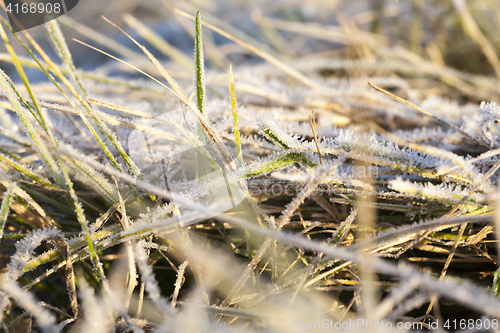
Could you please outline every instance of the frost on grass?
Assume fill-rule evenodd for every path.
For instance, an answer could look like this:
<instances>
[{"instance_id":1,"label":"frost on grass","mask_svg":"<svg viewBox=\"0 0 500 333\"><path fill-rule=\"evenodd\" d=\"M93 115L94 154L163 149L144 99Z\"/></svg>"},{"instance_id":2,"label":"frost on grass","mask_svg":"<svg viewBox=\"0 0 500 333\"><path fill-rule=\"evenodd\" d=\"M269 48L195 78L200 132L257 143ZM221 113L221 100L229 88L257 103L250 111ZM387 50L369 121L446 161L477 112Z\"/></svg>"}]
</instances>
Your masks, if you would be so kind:
<instances>
[{"instance_id":1,"label":"frost on grass","mask_svg":"<svg viewBox=\"0 0 500 333\"><path fill-rule=\"evenodd\" d=\"M109 61L96 71L74 68L72 48L54 21L49 29L71 83L65 82L68 101L51 81L37 83L33 89L43 111L37 115L24 95L29 86L0 75L4 101L0 106L0 200L0 326L12 332L19 328L48 331L185 332L187 327L206 330L247 332L290 331L290 318L302 322L354 320L372 318L393 322L422 320L433 294L446 301L440 309L444 317L451 315L446 303L489 319L500 318L500 302L483 284L487 280L495 292L500 290L491 222L498 177L487 173L499 163L500 108L492 101L498 99L498 80L436 65L401 46L394 48L373 34L322 23L329 8L311 5L294 9L276 3L273 15L251 16L262 29L261 39L276 48L290 47L287 60L226 23L238 49L209 36L201 42L201 21L191 27L196 36L196 74L181 71L185 67L144 50L152 63L130 58L124 60L152 75L145 79ZM370 260L383 296L375 299L373 313L360 311L366 298L361 265ZM368 81L410 101L440 119L441 123L367 86ZM452 248L450 274L465 281L459 285L447 276L442 282L424 271L440 272ZM175 94L153 80L160 74L174 88ZM137 42L143 45L159 45L150 33ZM37 62L23 54L21 65L38 68ZM295 17L298 10L303 16L300 22L278 20L272 17ZM333 53L325 52L326 43L334 42L340 48ZM467 223L463 238L457 239L457 228ZM267 61L249 61L248 51ZM207 22L223 24L206 13ZM305 34L307 39L296 38L289 34ZM470 265L462 276L463 263ZM367 207L376 210L367 217ZM71 95L73 83L78 96Z\"/></svg>"},{"instance_id":2,"label":"frost on grass","mask_svg":"<svg viewBox=\"0 0 500 333\"><path fill-rule=\"evenodd\" d=\"M389 181L389 188L397 191L403 193L433 201L439 202L450 206L461 201L461 199L469 194L470 190L463 188L459 185L453 184L447 184L443 183L438 185L434 185L429 182L422 184L404 180L400 177L396 178L396 179ZM465 206L469 211L474 211L486 203L486 195L479 193L472 193L469 198Z\"/></svg>"}]
</instances>

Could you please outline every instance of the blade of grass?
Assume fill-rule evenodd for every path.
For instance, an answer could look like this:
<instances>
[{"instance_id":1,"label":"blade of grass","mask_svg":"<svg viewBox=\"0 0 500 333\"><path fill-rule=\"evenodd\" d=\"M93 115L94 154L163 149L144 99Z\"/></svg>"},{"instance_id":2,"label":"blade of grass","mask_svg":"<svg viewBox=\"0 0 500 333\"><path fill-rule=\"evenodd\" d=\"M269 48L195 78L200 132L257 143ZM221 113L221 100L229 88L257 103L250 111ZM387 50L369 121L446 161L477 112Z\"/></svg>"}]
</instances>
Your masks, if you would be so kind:
<instances>
[{"instance_id":1,"label":"blade of grass","mask_svg":"<svg viewBox=\"0 0 500 333\"><path fill-rule=\"evenodd\" d=\"M14 193L16 196L20 198L40 216L43 221L41 225L37 225L33 224L32 227L44 227L44 225L55 225L55 222L50 218L39 204L24 190L19 186L15 188ZM2 173L0 173L0 183L6 188L8 188L11 182L9 178Z\"/></svg>"},{"instance_id":2,"label":"blade of grass","mask_svg":"<svg viewBox=\"0 0 500 333\"><path fill-rule=\"evenodd\" d=\"M175 47L170 44L164 39L159 35L147 26L141 22L133 16L129 14L125 14L123 17L124 21L140 35L152 45L157 49L190 72L192 72L194 68L192 63L190 59Z\"/></svg>"},{"instance_id":3,"label":"blade of grass","mask_svg":"<svg viewBox=\"0 0 500 333\"><path fill-rule=\"evenodd\" d=\"M17 39L25 49L36 62L46 75L68 101L73 108L75 109L101 146L107 155L116 167L119 167L119 165L104 144L88 121L84 114L78 109L73 101L67 95L64 91L38 60L24 42L17 35L13 33ZM85 103L82 102L77 93L71 84L61 72L59 68L55 65L43 50L29 34L23 30L23 34L34 47L43 59L56 75L72 92L80 101L85 107ZM8 27L12 31L4 19L0 17L1 22Z\"/></svg>"},{"instance_id":4,"label":"blade of grass","mask_svg":"<svg viewBox=\"0 0 500 333\"><path fill-rule=\"evenodd\" d=\"M342 249L329 247L319 243L314 243L298 237L280 233L252 225L239 219L225 215L221 215L217 218L224 221L228 221L237 225L246 227L260 234L278 239L286 243L298 244L302 247L313 248L318 252L323 252L330 257L351 260L357 263L359 262L358 254L352 251L347 251ZM401 271L401 267L397 267L385 261L382 261L377 258L373 258L378 271L381 273L400 276L411 272L407 270ZM444 221L440 220L433 221L432 225L447 223L482 222L487 222L491 218L491 214L482 216L459 218ZM126 174L120 173L113 169L102 165L87 158L85 163L89 163L94 167L104 172L112 174L128 182L133 181L132 177ZM417 274L421 282L427 287L431 287L432 290L437 290L445 285L449 285L450 281L440 284L433 280L431 282L430 278L412 270L412 274ZM157 195L165 198L169 198L169 193L166 191L141 181L137 180L137 184L150 189ZM209 210L209 207L202 207L194 208L199 205L183 200L182 204L186 204L195 209ZM169 221L160 221L153 226L164 228L169 226ZM151 224L148 224L145 232L153 232ZM131 230L132 234L138 235L138 230ZM81 160L83 156L73 156ZM122 242L131 238L121 238ZM460 302L464 302L464 298L460 298ZM447 291L446 295L451 295ZM453 300L458 297L452 297ZM68 153L62 151L60 153Z\"/></svg>"},{"instance_id":5,"label":"blade of grass","mask_svg":"<svg viewBox=\"0 0 500 333\"><path fill-rule=\"evenodd\" d=\"M172 87L174 89L169 88L156 79L153 79L159 83L170 91L174 92L175 95L180 98L182 102L186 104L196 117L210 140L214 143L216 150L224 162L225 166L234 170L236 168L232 160L230 155L217 132L202 115L197 108L185 95L181 90L176 82L167 72L160 63L146 48L115 24L104 17L102 18L119 30L135 43L147 56L150 60L158 69L162 75ZM121 60L118 60L132 67L133 66ZM150 75L146 74L148 77L152 78ZM140 72L144 74L141 70Z\"/></svg>"},{"instance_id":6,"label":"blade of grass","mask_svg":"<svg viewBox=\"0 0 500 333\"><path fill-rule=\"evenodd\" d=\"M102 18L119 30L135 43L148 57L153 64L157 67L163 76L172 87L173 90L154 78L133 66L121 60L116 59L122 62L144 74L174 93L180 100L188 106L198 120L210 140L214 145L215 149L219 155L223 162L224 167L232 171L237 169L226 147L222 142L221 138L217 132L187 97L183 93L176 82L167 72L156 58L142 45L115 24L104 17ZM256 204L251 198L244 183L240 182L241 190L244 194L245 199L250 205L256 216L260 216L267 221L269 220L267 216Z\"/></svg>"},{"instance_id":7,"label":"blade of grass","mask_svg":"<svg viewBox=\"0 0 500 333\"><path fill-rule=\"evenodd\" d=\"M275 66L282 71L296 79L300 82L314 90L320 90L320 86L315 83L301 73L290 67L271 55L266 52L262 51L251 45L231 35L209 23L201 21L203 25L225 37L230 40L244 47ZM183 11L178 9L174 9L174 12L179 14L192 20L195 20L195 17Z\"/></svg>"},{"instance_id":8,"label":"blade of grass","mask_svg":"<svg viewBox=\"0 0 500 333\"><path fill-rule=\"evenodd\" d=\"M221 69L227 67L227 60L224 54L218 47L214 42L213 37L209 34L205 34L205 42L206 55L209 60L213 66ZM179 24L191 38L196 39L195 32L192 28L192 25L186 20L184 20L174 14L173 16ZM174 2L167 0L162 0L163 3L168 10L173 13L174 11Z\"/></svg>"},{"instance_id":9,"label":"blade of grass","mask_svg":"<svg viewBox=\"0 0 500 333\"><path fill-rule=\"evenodd\" d=\"M94 272L98 279L101 289L104 290L104 287L102 283L104 276L102 270L102 266L98 257L94 242L92 233L88 227L87 221L84 214L83 209L73 188L73 184L65 167L61 167L67 185L69 189L70 196L73 202L77 216L77 219L80 225L85 240L89 250L90 258L94 268Z\"/></svg>"},{"instance_id":10,"label":"blade of grass","mask_svg":"<svg viewBox=\"0 0 500 333\"><path fill-rule=\"evenodd\" d=\"M115 125L134 130L138 130L142 132L157 136L172 141L186 143L185 139L181 137L172 135L160 129L139 124L135 124L127 121L124 121L102 111L96 110L95 114L103 121L111 125ZM92 103L110 108L116 110L136 115L143 116L149 119L155 119L159 121L164 121L161 119L155 118L140 112L126 108L109 104L109 103L98 102L91 98L87 99ZM72 108L60 105L56 105L40 101L39 104L44 107L50 109L57 111L63 112L66 114L79 115L83 110L73 111Z\"/></svg>"},{"instance_id":11,"label":"blade of grass","mask_svg":"<svg viewBox=\"0 0 500 333\"><path fill-rule=\"evenodd\" d=\"M64 15L58 18L58 21L65 26L75 31L114 52L119 55L131 60L133 60L141 64L147 63L147 59L140 53L132 50L116 41L85 25L80 23L69 16Z\"/></svg>"},{"instance_id":12,"label":"blade of grass","mask_svg":"<svg viewBox=\"0 0 500 333\"><path fill-rule=\"evenodd\" d=\"M3 236L3 232L8 215L11 202L12 201L14 192L17 186L17 184L15 183L11 183L8 187L6 191L4 192L4 196L0 209L0 240L1 240Z\"/></svg>"},{"instance_id":13,"label":"blade of grass","mask_svg":"<svg viewBox=\"0 0 500 333\"><path fill-rule=\"evenodd\" d=\"M368 120L368 126L374 130L377 133L396 143L400 146L404 147L408 147L414 150L419 151L429 156L434 156L440 158L447 159L451 161L456 164L456 167L450 168L446 172L450 178L454 176L448 172L457 168L461 168L464 173L467 177L467 181L469 185L474 183L475 179L474 175L468 167L466 162L462 157L457 155L452 152L436 147L422 145L411 142L406 141L391 133L382 128L382 127L372 120ZM464 177L460 176L460 180L464 180ZM444 174L442 171L438 174Z\"/></svg>"},{"instance_id":14,"label":"blade of grass","mask_svg":"<svg viewBox=\"0 0 500 333\"><path fill-rule=\"evenodd\" d=\"M203 39L201 25L201 14L198 10L196 21L195 36L195 73L196 95L196 100L198 109L202 115L205 110L205 91L206 93L204 64ZM196 167L197 178L208 173L208 168L203 161L198 160L198 156L197 154ZM204 132L200 124L197 124L198 139L204 144L206 143ZM225 169L222 169L226 180Z\"/></svg>"},{"instance_id":15,"label":"blade of grass","mask_svg":"<svg viewBox=\"0 0 500 333\"><path fill-rule=\"evenodd\" d=\"M88 246L91 259L94 269L99 281L102 281L103 277L102 270L93 242L91 234L86 223L86 219L81 206L74 190L73 185L67 172L59 156L58 157L60 169L58 167L56 170L62 173L64 182L60 178L58 183L64 184L65 183L69 190L70 197L74 204L77 217L85 237ZM13 96L13 92L8 90L7 80L4 78L5 74L0 70L3 75L0 76L0 83L6 92L11 95L9 99L13 105L20 111L20 117L23 122L32 136L35 143L41 140L35 133L30 121L26 117L18 100ZM35 47L41 56L57 75L69 87L78 99L78 95L76 92L59 70L45 53L26 31L22 31L27 38ZM29 48L14 34L21 43L46 74L47 76L56 86L73 106L78 110L72 101L64 92L46 70L38 61ZM57 165L49 154L50 161L49 170ZM5 21L2 17L2 21L5 25Z\"/></svg>"},{"instance_id":16,"label":"blade of grass","mask_svg":"<svg viewBox=\"0 0 500 333\"><path fill-rule=\"evenodd\" d=\"M68 101L73 108L75 109L89 129L115 167L121 168L118 163L109 151L84 114L76 107L75 103L71 100L45 68L38 60L24 42L15 33L14 35L25 49L36 62L46 75ZM42 58L56 75L77 98L84 107L87 107L87 111L92 114L89 110L91 106L87 103L83 102L79 95L71 84L62 73L61 71L52 61L38 44L31 36L30 34L23 30L23 34L34 47ZM69 51L64 51L64 44L60 44L59 46L62 50L61 54L65 54L70 56ZM0 17L1 22L8 27L12 31L4 19ZM135 198L138 198L137 193ZM134 193L135 190L131 188ZM113 139L112 141L117 141Z\"/></svg>"},{"instance_id":17,"label":"blade of grass","mask_svg":"<svg viewBox=\"0 0 500 333\"><path fill-rule=\"evenodd\" d=\"M496 172L500 167L500 161L498 161L484 176L475 187L471 189L469 193L456 204L443 218L450 218L454 212L459 209L460 206L468 200L473 193L478 190L480 186ZM467 223L461 225L454 243L447 258L444 266L441 272L439 280L442 281L444 278L455 253L461 238L464 233L467 226ZM434 296L431 300L426 312L425 315L427 317L431 311L434 305L437 300L437 296Z\"/></svg>"},{"instance_id":18,"label":"blade of grass","mask_svg":"<svg viewBox=\"0 0 500 333\"><path fill-rule=\"evenodd\" d=\"M195 67L196 87L197 105L200 113L204 114L205 104L205 81L204 66L203 43L201 23L201 15L198 10L196 18L195 51L195 61L196 69Z\"/></svg>"},{"instance_id":19,"label":"blade of grass","mask_svg":"<svg viewBox=\"0 0 500 333\"><path fill-rule=\"evenodd\" d=\"M12 59L13 63L31 98L34 99L34 95L26 75L13 48L12 47L3 27L0 24L0 35L3 40L6 47ZM41 116L41 112L37 104L35 102L35 108L37 112L35 114L30 107L27 107L32 113L36 120L41 124L42 128L47 132L46 125L43 121Z\"/></svg>"},{"instance_id":20,"label":"blade of grass","mask_svg":"<svg viewBox=\"0 0 500 333\"><path fill-rule=\"evenodd\" d=\"M2 162L6 165L35 181L50 188L57 188L56 186L52 184L49 180L42 176L36 174L31 171L22 165L14 161L8 157L3 155L4 154L0 154L0 162Z\"/></svg>"},{"instance_id":21,"label":"blade of grass","mask_svg":"<svg viewBox=\"0 0 500 333\"><path fill-rule=\"evenodd\" d=\"M137 116L142 117L149 119L155 119L155 117L141 111L134 110L127 107L112 104L108 102L102 101L91 97L87 97L87 101L92 104L105 107L106 108L118 111Z\"/></svg>"},{"instance_id":22,"label":"blade of grass","mask_svg":"<svg viewBox=\"0 0 500 333\"><path fill-rule=\"evenodd\" d=\"M15 111L24 125L43 160L47 166L52 176L59 185L63 186L64 182L61 176L61 171L51 154L49 149L46 144L36 131L32 123L18 99L16 93L10 83L6 74L0 68L0 86L6 94Z\"/></svg>"},{"instance_id":23,"label":"blade of grass","mask_svg":"<svg viewBox=\"0 0 500 333\"><path fill-rule=\"evenodd\" d=\"M494 234L497 241L497 245L496 247L499 254L500 252L500 233L498 233L498 230L500 230L500 197L497 192L492 198L492 204L495 209L493 214L492 223L497 232ZM500 297L500 268L499 266L494 274L491 293L497 297Z\"/></svg>"},{"instance_id":24,"label":"blade of grass","mask_svg":"<svg viewBox=\"0 0 500 333\"><path fill-rule=\"evenodd\" d=\"M55 146L57 145L57 141L51 129L47 125L46 121L35 96L33 90L24 70L18 59L18 57L16 53L10 44L9 40L1 24L0 25L0 34L6 46L8 51L12 58L15 66L27 90L32 102L36 112L32 111L30 106L24 100L23 102L28 109L30 110L46 133L52 145ZM62 183L57 183L61 186L62 186Z\"/></svg>"},{"instance_id":25,"label":"blade of grass","mask_svg":"<svg viewBox=\"0 0 500 333\"><path fill-rule=\"evenodd\" d=\"M316 130L316 123L314 113L314 109L312 109L312 112L310 117L309 118L310 124L313 134L314 139L318 154L320 163L320 165L323 165L321 152L319 147L318 142Z\"/></svg>"},{"instance_id":26,"label":"blade of grass","mask_svg":"<svg viewBox=\"0 0 500 333\"><path fill-rule=\"evenodd\" d=\"M229 70L228 74L229 78L229 89L231 105L232 109L233 121L233 127L234 131L235 139L236 150L239 167L242 167L244 164L241 147L240 135L238 123L238 117L236 104L237 104L235 91L234 78L232 70L231 63L229 66Z\"/></svg>"},{"instance_id":27,"label":"blade of grass","mask_svg":"<svg viewBox=\"0 0 500 333\"><path fill-rule=\"evenodd\" d=\"M78 99L98 125L99 129L103 131L124 160L132 172L137 177L141 177L141 173L135 164L127 154L119 142L111 132L107 126L98 119L95 115L90 104L86 100L88 94L76 72L72 57L58 24L56 20L53 20L45 24L48 30L52 40L56 46L62 60L66 66L74 83L80 90L78 94L73 93ZM101 138L97 140L102 144L103 149L117 169L121 170L121 168L116 160L112 155L110 151L106 148ZM96 140L99 135L94 131Z\"/></svg>"},{"instance_id":28,"label":"blade of grass","mask_svg":"<svg viewBox=\"0 0 500 333\"><path fill-rule=\"evenodd\" d=\"M382 93L403 104L407 105L420 112L430 117L444 125L449 127L455 130L472 140L487 148L491 148L489 145L474 137L455 126L445 121L429 112L410 102L389 92L386 90L377 86L370 82L367 82L369 86Z\"/></svg>"}]
</instances>

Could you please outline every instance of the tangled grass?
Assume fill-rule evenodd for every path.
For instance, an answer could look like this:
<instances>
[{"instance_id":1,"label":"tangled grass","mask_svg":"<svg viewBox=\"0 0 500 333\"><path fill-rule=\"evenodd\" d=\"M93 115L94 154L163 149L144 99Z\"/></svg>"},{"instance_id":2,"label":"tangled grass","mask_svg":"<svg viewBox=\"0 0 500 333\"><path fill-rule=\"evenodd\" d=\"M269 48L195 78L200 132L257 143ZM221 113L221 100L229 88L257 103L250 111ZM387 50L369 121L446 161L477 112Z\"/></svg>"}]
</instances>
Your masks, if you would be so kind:
<instances>
[{"instance_id":1,"label":"tangled grass","mask_svg":"<svg viewBox=\"0 0 500 333\"><path fill-rule=\"evenodd\" d=\"M261 30L261 42L207 13L205 22L190 3L162 2L194 38L195 61L128 12L124 17L128 31L104 18L131 41L121 44L65 16L45 24L47 35L59 58L56 62L28 31L12 34L3 18L0 33L7 51L0 58L18 73L14 81L0 68L0 154L2 197L0 212L0 324L5 332L45 331L98 332L192 332L260 332L337 329L366 332L368 322L407 330L454 331L458 329L497 330L500 317L500 288L495 232L500 143L498 139L500 68L500 41L493 35L500 25L498 1L411 1L392 4L387 1L315 2L287 6L271 0L268 13L255 10L248 16ZM83 71L74 66L73 56L59 24L77 31L90 41L80 43L111 58L98 69ZM46 79L33 85L26 69L42 72ZM208 31L222 35L232 43L219 44ZM336 17L336 26L324 21Z\"/></svg>"}]
</instances>

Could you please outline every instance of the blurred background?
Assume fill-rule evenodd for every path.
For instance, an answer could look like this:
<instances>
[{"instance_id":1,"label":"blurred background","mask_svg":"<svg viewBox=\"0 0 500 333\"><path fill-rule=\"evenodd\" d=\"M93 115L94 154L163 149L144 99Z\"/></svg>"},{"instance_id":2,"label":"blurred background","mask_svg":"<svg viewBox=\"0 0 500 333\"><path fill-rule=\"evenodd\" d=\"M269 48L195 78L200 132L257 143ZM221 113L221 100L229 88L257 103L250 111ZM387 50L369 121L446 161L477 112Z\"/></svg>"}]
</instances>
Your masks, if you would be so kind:
<instances>
[{"instance_id":1,"label":"blurred background","mask_svg":"<svg viewBox=\"0 0 500 333\"><path fill-rule=\"evenodd\" d=\"M105 16L134 36L157 56L167 63L172 57L167 55L178 50L186 56L168 67L176 75L183 71L178 65L184 61L184 69L189 69L188 59L192 61L194 28L194 22L172 11L176 8L191 14L201 11L203 19L228 32L246 42L272 54L284 62L313 59L363 59L370 63L387 61L404 58L405 62L422 67L423 73L414 73L414 69L407 68L405 74L413 71L408 79L413 81L414 75L435 74L435 70L426 69L428 64L439 67L449 67L468 74L474 74L497 78L500 74L500 64L498 57L500 46L500 0L453 1L443 0L313 0L303 1L287 0L233 1L221 0L203 1L139 0L115 1L84 0L60 21L72 52L76 66L88 70L102 67L110 59L75 42L73 38L81 39L112 54L137 64L145 58L128 38L100 17ZM205 28L204 30L207 66L211 68L226 68L230 62L235 66L263 61L244 48ZM463 102L470 101L476 103L483 99L498 100L498 87L476 89L468 83L453 82L441 76L437 80L453 88L452 97ZM30 33L41 41L46 40L43 26L29 29ZM336 75L351 77L354 73L345 73L346 68L333 74L333 69L325 68L321 75ZM398 72L381 65L380 70L393 74ZM401 53L401 48L409 52ZM2 44L0 50L5 51Z\"/></svg>"}]
</instances>

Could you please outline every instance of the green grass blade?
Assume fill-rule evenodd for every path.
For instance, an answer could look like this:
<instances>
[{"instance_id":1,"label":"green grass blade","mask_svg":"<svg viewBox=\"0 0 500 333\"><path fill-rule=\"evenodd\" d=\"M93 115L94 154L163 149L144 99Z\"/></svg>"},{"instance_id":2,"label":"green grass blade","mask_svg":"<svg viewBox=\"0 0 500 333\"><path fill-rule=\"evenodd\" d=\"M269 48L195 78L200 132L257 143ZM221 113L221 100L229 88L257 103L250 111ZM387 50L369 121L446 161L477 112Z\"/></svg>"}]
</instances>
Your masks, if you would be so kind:
<instances>
[{"instance_id":1,"label":"green grass blade","mask_svg":"<svg viewBox=\"0 0 500 333\"><path fill-rule=\"evenodd\" d=\"M246 171L244 178L248 178L256 176L263 175L276 170L292 165L296 163L300 163L305 158L305 154L301 152L294 150L288 150L282 152L278 154L271 155L265 158L258 160L247 166Z\"/></svg>"},{"instance_id":2,"label":"green grass blade","mask_svg":"<svg viewBox=\"0 0 500 333\"><path fill-rule=\"evenodd\" d=\"M16 187L16 183L11 183L11 185L9 186L4 194L4 199L2 200L2 204L0 208L0 239L1 241L3 235L3 231L8 215L10 205L13 198L13 194Z\"/></svg>"},{"instance_id":3,"label":"green grass blade","mask_svg":"<svg viewBox=\"0 0 500 333\"><path fill-rule=\"evenodd\" d=\"M50 153L50 151L46 144L36 131L32 123L18 99L18 94L14 91L15 87L11 86L7 76L0 68L0 85L2 89L6 94L15 111L26 128L43 160L47 166L51 174L59 185L63 187L64 182L59 168L56 162Z\"/></svg>"},{"instance_id":4,"label":"green grass blade","mask_svg":"<svg viewBox=\"0 0 500 333\"><path fill-rule=\"evenodd\" d=\"M61 164L61 169L63 173L67 185L69 189L70 195L71 198L75 207L76 216L84 235L84 238L88 247L91 261L94 267L94 271L101 284L104 276L102 272L102 266L96 251L93 238L85 217L83 209L73 188L73 184L65 167Z\"/></svg>"},{"instance_id":5,"label":"green grass blade","mask_svg":"<svg viewBox=\"0 0 500 333\"><path fill-rule=\"evenodd\" d=\"M32 112L39 123L44 130L47 134L52 144L55 144L55 138L52 132L48 127L41 111L40 107L34 94L33 90L24 70L18 59L18 57L11 45L3 27L2 27L0 23L0 34L8 51L12 58L15 66L27 90L32 102L36 112ZM25 104L30 111L31 109L28 104Z\"/></svg>"},{"instance_id":6,"label":"green grass blade","mask_svg":"<svg viewBox=\"0 0 500 333\"><path fill-rule=\"evenodd\" d=\"M168 73L162 65L147 49L119 27L108 19L104 18L106 21L119 30L135 43L146 55L172 87L170 88L155 78L136 67L122 60L82 42L80 43L96 50L111 57L116 60L121 62L135 69L159 84L176 95L193 113L200 123L203 130L214 146L221 158L225 163L226 166L234 170L235 166L227 149L218 133L210 123L205 118L198 109L182 91L177 83Z\"/></svg>"},{"instance_id":7,"label":"green grass blade","mask_svg":"<svg viewBox=\"0 0 500 333\"><path fill-rule=\"evenodd\" d=\"M196 87L197 105L200 112L204 114L205 98L205 84L204 63L203 44L201 22L201 15L199 10L196 17L196 27L195 50L195 58L196 66L195 70L196 78Z\"/></svg>"}]
</instances>

